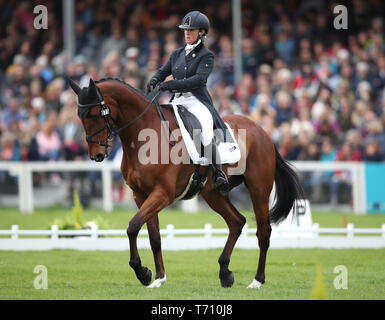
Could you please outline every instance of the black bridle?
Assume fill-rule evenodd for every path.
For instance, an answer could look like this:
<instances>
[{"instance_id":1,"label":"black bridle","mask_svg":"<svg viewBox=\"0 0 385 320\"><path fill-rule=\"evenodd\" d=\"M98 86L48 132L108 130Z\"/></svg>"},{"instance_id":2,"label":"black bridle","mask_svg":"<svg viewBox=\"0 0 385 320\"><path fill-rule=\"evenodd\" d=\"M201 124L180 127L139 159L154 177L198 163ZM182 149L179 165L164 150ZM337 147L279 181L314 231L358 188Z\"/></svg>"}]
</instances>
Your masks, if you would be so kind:
<instances>
[{"instance_id":1,"label":"black bridle","mask_svg":"<svg viewBox=\"0 0 385 320\"><path fill-rule=\"evenodd\" d=\"M93 118L103 118L105 125L93 133L85 136L88 143L94 143L104 147L105 149L105 157L108 158L108 147L110 146L108 142L113 140L120 132L132 125L142 117L149 109L155 100L159 95L161 91L156 92L151 100L143 111L134 119L130 121L125 125L117 130L116 121L112 115L110 108L107 104L105 104L103 96L98 87L96 87L96 92L98 101L94 103L86 104L82 104L78 103L78 114L80 118L92 117ZM91 139L104 130L107 129L108 133L106 140L102 142ZM97 115L89 115L90 109L97 106L101 107L100 113Z\"/></svg>"}]
</instances>

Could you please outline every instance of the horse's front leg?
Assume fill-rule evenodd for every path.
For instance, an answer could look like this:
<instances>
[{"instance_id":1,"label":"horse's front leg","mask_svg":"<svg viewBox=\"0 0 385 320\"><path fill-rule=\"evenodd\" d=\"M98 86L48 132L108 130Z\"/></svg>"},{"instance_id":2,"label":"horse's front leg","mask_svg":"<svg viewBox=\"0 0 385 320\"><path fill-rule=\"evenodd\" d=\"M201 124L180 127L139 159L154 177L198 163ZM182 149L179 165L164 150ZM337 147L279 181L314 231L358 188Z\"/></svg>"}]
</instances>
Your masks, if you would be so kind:
<instances>
[{"instance_id":1,"label":"horse's front leg","mask_svg":"<svg viewBox=\"0 0 385 320\"><path fill-rule=\"evenodd\" d=\"M164 267L163 262L161 247L161 240L159 228L159 223L158 214L154 214L156 215L147 222L147 227L151 246L153 253L156 270L155 280L152 284L147 287L150 288L156 288L161 286L166 280L166 276ZM140 192L134 192L134 199L139 209L147 198L147 197L144 193Z\"/></svg>"},{"instance_id":2,"label":"horse's front leg","mask_svg":"<svg viewBox=\"0 0 385 320\"><path fill-rule=\"evenodd\" d=\"M142 266L137 246L137 237L140 230L144 223L148 222L154 218L158 213L170 203L169 197L164 189L160 188L155 188L152 192L144 201L136 215L132 219L129 224L127 230L130 246L130 265L134 270L137 277L143 285L149 285L152 278L152 271L146 267ZM155 238L155 233L149 231L150 241L152 236L154 241ZM150 222L150 229L153 229L153 222Z\"/></svg>"},{"instance_id":3,"label":"horse's front leg","mask_svg":"<svg viewBox=\"0 0 385 320\"><path fill-rule=\"evenodd\" d=\"M158 215L157 214L147 222L147 227L149 235L150 243L153 253L156 270L155 280L152 284L147 287L149 288L159 288L162 284L166 282L166 276L164 267L163 262L161 247L161 240L159 228L159 222Z\"/></svg>"}]
</instances>

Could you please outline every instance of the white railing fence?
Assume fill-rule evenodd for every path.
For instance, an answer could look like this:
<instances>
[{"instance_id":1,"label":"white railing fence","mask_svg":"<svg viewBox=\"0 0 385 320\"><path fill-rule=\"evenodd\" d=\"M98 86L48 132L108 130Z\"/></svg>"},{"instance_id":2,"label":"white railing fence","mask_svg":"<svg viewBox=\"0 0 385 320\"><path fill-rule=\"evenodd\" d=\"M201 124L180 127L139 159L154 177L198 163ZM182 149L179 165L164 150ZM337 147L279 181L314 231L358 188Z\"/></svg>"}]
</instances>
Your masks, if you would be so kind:
<instances>
[{"instance_id":1,"label":"white railing fence","mask_svg":"<svg viewBox=\"0 0 385 320\"><path fill-rule=\"evenodd\" d=\"M33 183L32 174L35 172L81 172L98 171L102 173L103 196L103 208L107 213L113 210L112 191L112 172L120 169L115 162L110 161L106 161L101 164L91 161L56 161L54 162L0 162L0 170L5 170L9 171L11 175L16 176L18 181L19 210L23 213L33 213L35 208L33 193Z\"/></svg>"},{"instance_id":2,"label":"white railing fence","mask_svg":"<svg viewBox=\"0 0 385 320\"><path fill-rule=\"evenodd\" d=\"M120 169L116 163L111 161L105 161L102 163L97 163L89 161L59 161L55 162L0 162L0 170L5 170L17 177L18 183L19 209L23 213L32 213L35 207L34 198L34 191L32 175L35 172L70 172L93 171L100 171L102 174L103 196L103 209L107 212L111 212L113 208L112 191L112 172ZM351 172L352 180L352 187L353 213L361 214L366 212L365 175L364 163L354 162L332 162L294 161L292 163L299 172L313 171L345 170ZM189 203L189 207L198 210L197 197Z\"/></svg>"},{"instance_id":3,"label":"white railing fence","mask_svg":"<svg viewBox=\"0 0 385 320\"><path fill-rule=\"evenodd\" d=\"M53 225L50 230L20 230L17 225L13 225L11 230L0 230L0 250L40 250L63 249L90 250L128 250L128 242L125 230L103 230L94 225L90 229L80 230L59 230L57 226ZM353 224L348 224L346 228L320 228L319 224L315 223L309 229L273 229L270 248L385 248L385 224L380 228L355 228ZM228 234L228 228L218 229L212 228L211 224L206 224L203 229L175 229L174 225L168 225L166 229L161 229L160 233L162 237L162 246L164 250L193 250L219 248L223 248ZM256 236L256 228L249 228L246 224L237 243L237 248L254 249L259 248ZM141 230L138 239L138 248L150 249L147 230Z\"/></svg>"}]
</instances>

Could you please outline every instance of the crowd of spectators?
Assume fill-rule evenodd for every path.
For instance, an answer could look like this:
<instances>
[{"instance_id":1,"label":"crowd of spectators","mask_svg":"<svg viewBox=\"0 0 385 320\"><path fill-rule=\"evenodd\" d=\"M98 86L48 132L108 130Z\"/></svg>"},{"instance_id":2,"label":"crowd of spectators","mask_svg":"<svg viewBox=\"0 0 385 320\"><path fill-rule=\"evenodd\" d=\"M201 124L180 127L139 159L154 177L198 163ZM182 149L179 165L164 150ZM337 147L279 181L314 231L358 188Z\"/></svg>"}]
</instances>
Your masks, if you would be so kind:
<instances>
[{"instance_id":1,"label":"crowd of spectators","mask_svg":"<svg viewBox=\"0 0 385 320\"><path fill-rule=\"evenodd\" d=\"M199 9L210 18L211 28L205 43L215 54L215 67L209 79L208 86L215 105L221 115L242 114L252 118L266 130L285 158L290 160L385 161L385 75L384 4L380 1L355 0L347 4L349 24L347 31L333 29L333 7L337 4L329 1L242 1L243 32L241 41L243 70L243 76L239 83L234 82L231 1L137 1L75 0L75 34L76 50L74 59L67 63L63 45L62 10L60 1L0 1L0 160L13 160L18 161L87 159L87 149L83 129L76 113L76 100L66 81L67 76L86 86L90 76L95 80L105 77L118 77L137 88L144 89L146 82L167 59L173 50L183 45L183 34L177 27L185 13L191 9ZM33 29L33 7L38 4L44 4L48 10L48 29Z\"/></svg>"}]
</instances>

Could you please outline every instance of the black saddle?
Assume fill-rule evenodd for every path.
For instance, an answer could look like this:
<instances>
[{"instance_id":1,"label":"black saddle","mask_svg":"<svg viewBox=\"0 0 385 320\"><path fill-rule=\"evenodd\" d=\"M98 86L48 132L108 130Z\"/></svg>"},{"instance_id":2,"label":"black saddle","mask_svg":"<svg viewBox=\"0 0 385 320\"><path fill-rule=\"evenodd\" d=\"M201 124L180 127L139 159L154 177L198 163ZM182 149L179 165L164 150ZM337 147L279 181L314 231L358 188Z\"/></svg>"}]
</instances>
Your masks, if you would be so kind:
<instances>
[{"instance_id":1,"label":"black saddle","mask_svg":"<svg viewBox=\"0 0 385 320\"><path fill-rule=\"evenodd\" d=\"M177 105L178 113L185 127L193 141L198 152L201 154L203 146L202 147L201 140L201 135L200 135L202 128L200 122L196 116L190 112L182 105ZM161 107L173 110L172 105L170 104L162 104Z\"/></svg>"},{"instance_id":2,"label":"black saddle","mask_svg":"<svg viewBox=\"0 0 385 320\"><path fill-rule=\"evenodd\" d=\"M184 125L190 136L193 140L197 151L202 155L203 153L203 146L201 143L201 139L200 135L202 127L199 121L194 114L190 113L183 105L177 105L178 113ZM210 166L207 167L204 173L200 173L200 165L197 165L195 172L191 176L188 184L185 189L175 200L187 200L192 198L199 193L204 187L207 181L207 176ZM162 104L161 107L173 110L172 104Z\"/></svg>"},{"instance_id":3,"label":"black saddle","mask_svg":"<svg viewBox=\"0 0 385 320\"><path fill-rule=\"evenodd\" d=\"M196 134L197 133L201 132L202 128L200 123L198 119L182 105L177 105L179 114L186 129L189 133L195 144L197 145L198 141L200 141L199 137L194 138L194 129ZM224 135L222 130L216 130L214 122L214 134L217 145L221 142L234 142L233 138L227 129L225 135ZM160 107L169 109L173 111L172 104L161 104ZM198 146L196 150L199 150Z\"/></svg>"}]
</instances>

